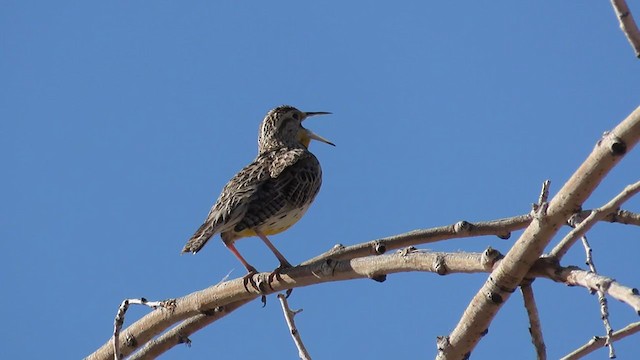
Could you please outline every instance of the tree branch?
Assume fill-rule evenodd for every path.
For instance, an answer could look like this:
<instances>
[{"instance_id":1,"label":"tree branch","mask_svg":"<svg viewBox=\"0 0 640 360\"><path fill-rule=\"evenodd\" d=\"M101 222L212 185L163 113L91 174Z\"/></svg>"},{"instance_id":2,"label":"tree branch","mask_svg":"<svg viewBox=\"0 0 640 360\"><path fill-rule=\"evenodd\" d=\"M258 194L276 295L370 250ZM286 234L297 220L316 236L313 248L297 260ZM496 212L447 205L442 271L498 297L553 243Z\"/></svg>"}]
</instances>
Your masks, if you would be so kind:
<instances>
[{"instance_id":1,"label":"tree branch","mask_svg":"<svg viewBox=\"0 0 640 360\"><path fill-rule=\"evenodd\" d=\"M640 181L627 186L627 187L610 201L608 203L597 209L592 210L588 216L581 221L577 221L577 226L570 232L554 247L550 253L550 255L561 259L575 242L590 230L595 223L602 220L611 215L620 213L619 207L640 191Z\"/></svg>"},{"instance_id":2,"label":"tree branch","mask_svg":"<svg viewBox=\"0 0 640 360\"><path fill-rule=\"evenodd\" d=\"M539 360L546 360L547 356L546 351L546 347L543 336L539 317L531 282L527 282L520 287L523 297L524 303L528 316L530 325L529 329L532 342L536 350L537 358Z\"/></svg>"},{"instance_id":3,"label":"tree branch","mask_svg":"<svg viewBox=\"0 0 640 360\"><path fill-rule=\"evenodd\" d=\"M611 0L612 5L615 13L619 21L621 30L622 30L634 50L636 54L636 57L640 58L640 32L637 27L634 20L632 15L625 1L626 0Z\"/></svg>"},{"instance_id":4,"label":"tree branch","mask_svg":"<svg viewBox=\"0 0 640 360\"><path fill-rule=\"evenodd\" d=\"M609 358L611 359L615 358L615 352L613 344L611 337L613 330L609 320L608 304L605 293L602 289L598 288L597 291L598 296L598 300L600 307L601 316L607 336L606 337L606 345L609 349ZM587 240L586 235L581 236L586 255L586 263L592 273L597 274L596 266L593 260L593 251Z\"/></svg>"},{"instance_id":5,"label":"tree branch","mask_svg":"<svg viewBox=\"0 0 640 360\"><path fill-rule=\"evenodd\" d=\"M288 302L286 296L283 294L278 294L277 296L281 303L282 308L285 319L291 335L298 351L299 357L302 360L312 360L308 352L305 347L298 330L295 324L294 317L303 310L302 309L294 311L289 308Z\"/></svg>"},{"instance_id":6,"label":"tree branch","mask_svg":"<svg viewBox=\"0 0 640 360\"><path fill-rule=\"evenodd\" d=\"M119 351L119 339L120 331L124 323L126 313L130 305L144 305L154 309L163 308L171 310L175 306L175 302L173 299L162 301L151 301L151 302L144 298L138 299L126 299L123 301L118 309L114 322L113 343L114 360L121 360L121 355Z\"/></svg>"},{"instance_id":7,"label":"tree branch","mask_svg":"<svg viewBox=\"0 0 640 360\"><path fill-rule=\"evenodd\" d=\"M264 294L279 292L287 289L334 281L379 277L388 274L412 271L432 272L438 274L490 272L501 263L501 254L493 249L488 249L482 253L455 253L408 251L402 251L392 254L341 261L330 260L310 265L284 270L280 279L275 279L272 284L273 290L269 289ZM182 343L193 333L259 296L255 293L248 293L244 288L243 279L239 278L215 285L208 288L177 299L175 309L170 313L159 308L128 327L120 336L125 336L134 340L121 349L123 356L127 356L146 343L143 354L135 353L131 359L152 358L178 344ZM609 278L574 267L561 267L551 258L540 258L526 277L543 277L571 286L581 286L591 290L601 287L612 297L628 304L636 311L640 311L640 296L637 291L624 286ZM112 339L87 358L109 360L113 358ZM169 325L190 318L150 343L145 337L158 335ZM269 273L255 275L266 279ZM156 329L154 334L148 333L147 328Z\"/></svg>"},{"instance_id":8,"label":"tree branch","mask_svg":"<svg viewBox=\"0 0 640 360\"><path fill-rule=\"evenodd\" d=\"M571 215L579 210L582 204L610 171L636 144L640 138L640 106L612 131L605 134L585 161L554 197L549 204L547 211L540 211L511 249L500 264L491 274L483 286L476 294L442 348L439 348L437 359L462 359L467 357L475 347L497 313L542 253L553 237Z\"/></svg>"},{"instance_id":9,"label":"tree branch","mask_svg":"<svg viewBox=\"0 0 640 360\"><path fill-rule=\"evenodd\" d=\"M530 223L532 218L530 214L526 214L507 218L489 221L472 223L463 220L451 225L417 230L346 247L340 244L335 245L332 249L301 264L306 265L328 259L341 260L382 254L389 250L405 248L416 245L432 243L444 240L489 235L497 236L502 239L508 239L512 231L523 229Z\"/></svg>"},{"instance_id":10,"label":"tree branch","mask_svg":"<svg viewBox=\"0 0 640 360\"><path fill-rule=\"evenodd\" d=\"M606 337L602 337L594 336L591 340L581 347L577 349L571 353L563 357L561 360L576 360L582 358L587 355L605 346L606 341ZM637 322L630 324L624 328L617 331L612 334L611 339L614 341L618 341L626 337L634 334L640 331L640 322Z\"/></svg>"},{"instance_id":11,"label":"tree branch","mask_svg":"<svg viewBox=\"0 0 640 360\"><path fill-rule=\"evenodd\" d=\"M179 344L191 345L190 335L226 316L235 310L255 299L255 297L249 300L243 300L216 307L210 310L191 317L183 321L178 325L156 338L149 341L139 350L128 359L130 360L149 360L157 358L158 356Z\"/></svg>"}]
</instances>

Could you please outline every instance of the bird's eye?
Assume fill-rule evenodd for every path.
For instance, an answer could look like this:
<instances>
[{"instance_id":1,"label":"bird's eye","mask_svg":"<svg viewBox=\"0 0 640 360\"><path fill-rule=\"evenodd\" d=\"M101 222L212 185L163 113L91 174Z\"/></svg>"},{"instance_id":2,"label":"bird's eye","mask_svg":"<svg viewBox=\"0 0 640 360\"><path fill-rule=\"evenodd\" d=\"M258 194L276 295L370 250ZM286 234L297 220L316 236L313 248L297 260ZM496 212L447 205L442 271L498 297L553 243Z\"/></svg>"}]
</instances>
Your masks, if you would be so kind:
<instances>
[{"instance_id":1,"label":"bird's eye","mask_svg":"<svg viewBox=\"0 0 640 360\"><path fill-rule=\"evenodd\" d=\"M295 120L299 120L299 114L295 113L294 112L293 117Z\"/></svg>"}]
</instances>

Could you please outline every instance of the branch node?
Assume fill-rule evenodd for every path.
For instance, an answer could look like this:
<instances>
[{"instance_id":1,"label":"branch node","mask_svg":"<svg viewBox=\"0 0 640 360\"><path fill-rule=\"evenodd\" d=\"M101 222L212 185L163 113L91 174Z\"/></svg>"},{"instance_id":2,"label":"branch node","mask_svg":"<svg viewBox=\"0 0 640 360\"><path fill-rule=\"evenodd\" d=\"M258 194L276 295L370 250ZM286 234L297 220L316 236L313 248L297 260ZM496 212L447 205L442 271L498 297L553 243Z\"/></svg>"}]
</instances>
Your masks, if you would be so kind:
<instances>
[{"instance_id":1,"label":"branch node","mask_svg":"<svg viewBox=\"0 0 640 360\"><path fill-rule=\"evenodd\" d=\"M451 346L450 341L448 336L437 336L436 340L437 348L439 352L442 352L447 348Z\"/></svg>"},{"instance_id":2,"label":"branch node","mask_svg":"<svg viewBox=\"0 0 640 360\"><path fill-rule=\"evenodd\" d=\"M497 305L499 305L503 303L504 301L503 297L498 293L496 292L490 292L486 294L487 298L493 303Z\"/></svg>"},{"instance_id":3,"label":"branch node","mask_svg":"<svg viewBox=\"0 0 640 360\"><path fill-rule=\"evenodd\" d=\"M417 252L417 248L413 246L408 246L410 247L407 247L397 250L396 253L403 257L405 257L414 252Z\"/></svg>"},{"instance_id":4,"label":"branch node","mask_svg":"<svg viewBox=\"0 0 640 360\"><path fill-rule=\"evenodd\" d=\"M435 259L434 262L433 267L435 271L438 275L446 275L448 272L445 261L444 256L438 254Z\"/></svg>"},{"instance_id":5,"label":"branch node","mask_svg":"<svg viewBox=\"0 0 640 360\"><path fill-rule=\"evenodd\" d=\"M594 212L598 210L596 209L597 210L585 211L579 211L573 214L567 221L567 225L568 225L573 228L577 226L581 223Z\"/></svg>"},{"instance_id":6,"label":"branch node","mask_svg":"<svg viewBox=\"0 0 640 360\"><path fill-rule=\"evenodd\" d=\"M386 251L386 246L383 242L379 241L376 241L373 247L374 255L381 255L385 253Z\"/></svg>"},{"instance_id":7,"label":"branch node","mask_svg":"<svg viewBox=\"0 0 640 360\"><path fill-rule=\"evenodd\" d=\"M454 224L454 232L457 233L467 232L471 230L473 228L473 224L472 224L469 222L463 220Z\"/></svg>"},{"instance_id":8,"label":"branch node","mask_svg":"<svg viewBox=\"0 0 640 360\"><path fill-rule=\"evenodd\" d=\"M617 140L613 142L610 147L611 153L616 156L620 156L625 154L627 151L627 145L622 140L618 139L615 139Z\"/></svg>"},{"instance_id":9,"label":"branch node","mask_svg":"<svg viewBox=\"0 0 640 360\"><path fill-rule=\"evenodd\" d=\"M128 347L132 348L136 348L138 344L137 340L136 339L132 334L128 333L125 336L125 345Z\"/></svg>"},{"instance_id":10,"label":"branch node","mask_svg":"<svg viewBox=\"0 0 640 360\"><path fill-rule=\"evenodd\" d=\"M489 247L482 253L481 260L481 264L483 268L487 270L491 270L497 261L503 257L503 256L499 251L492 248L493 247Z\"/></svg>"},{"instance_id":11,"label":"branch node","mask_svg":"<svg viewBox=\"0 0 640 360\"><path fill-rule=\"evenodd\" d=\"M335 270L338 263L339 262L332 260L334 259L329 258L324 261L320 267L320 276L318 277L324 277L331 276L333 275ZM318 276L317 272L315 275Z\"/></svg>"},{"instance_id":12,"label":"branch node","mask_svg":"<svg viewBox=\"0 0 640 360\"><path fill-rule=\"evenodd\" d=\"M180 344L184 344L188 347L191 347L192 343L192 342L189 338L189 337L182 334L181 333L178 337L178 343Z\"/></svg>"}]
</instances>

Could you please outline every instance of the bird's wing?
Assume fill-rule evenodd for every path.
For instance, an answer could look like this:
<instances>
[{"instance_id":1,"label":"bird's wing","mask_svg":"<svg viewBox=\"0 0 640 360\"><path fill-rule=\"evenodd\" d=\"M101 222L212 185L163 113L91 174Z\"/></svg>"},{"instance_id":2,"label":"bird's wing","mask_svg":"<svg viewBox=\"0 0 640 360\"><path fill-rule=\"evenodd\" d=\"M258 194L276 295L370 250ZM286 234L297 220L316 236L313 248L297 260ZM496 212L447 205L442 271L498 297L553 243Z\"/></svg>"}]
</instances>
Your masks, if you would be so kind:
<instances>
[{"instance_id":1,"label":"bird's wing","mask_svg":"<svg viewBox=\"0 0 640 360\"><path fill-rule=\"evenodd\" d=\"M211 209L202 225L187 242L182 251L183 253L190 252L195 253L199 251L214 234L225 231L227 229L232 228L243 218L248 207L249 201L264 181L270 177L269 168L269 157L258 157L254 162L248 165L239 172L226 184L216 202Z\"/></svg>"},{"instance_id":2,"label":"bird's wing","mask_svg":"<svg viewBox=\"0 0 640 360\"><path fill-rule=\"evenodd\" d=\"M239 232L248 228L253 228L265 224L266 220L278 221L277 216L283 216L287 209L303 207L311 202L319 190L321 179L321 172L319 164L315 156L307 151L296 149L287 152L276 157L269 168L270 177L264 180L250 198L247 210L242 218L235 227L234 231Z\"/></svg>"}]
</instances>

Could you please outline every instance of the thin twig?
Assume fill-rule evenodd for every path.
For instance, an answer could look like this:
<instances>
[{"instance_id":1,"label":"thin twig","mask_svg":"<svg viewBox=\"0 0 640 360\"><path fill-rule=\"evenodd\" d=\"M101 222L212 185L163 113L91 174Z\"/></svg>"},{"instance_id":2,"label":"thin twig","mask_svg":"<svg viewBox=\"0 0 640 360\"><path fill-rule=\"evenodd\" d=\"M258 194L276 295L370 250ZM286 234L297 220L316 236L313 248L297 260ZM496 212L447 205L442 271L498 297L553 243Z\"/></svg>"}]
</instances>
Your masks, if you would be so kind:
<instances>
[{"instance_id":1,"label":"thin twig","mask_svg":"<svg viewBox=\"0 0 640 360\"><path fill-rule=\"evenodd\" d=\"M573 230L568 233L551 251L550 255L555 257L560 260L575 243L581 237L597 222L606 218L613 213L619 213L618 209L621 205L639 192L640 192L640 181L639 181L624 188L622 191L606 204L599 208L592 210L590 214L582 221L575 220L578 222Z\"/></svg>"},{"instance_id":2,"label":"thin twig","mask_svg":"<svg viewBox=\"0 0 640 360\"><path fill-rule=\"evenodd\" d=\"M350 246L336 245L330 250L304 262L300 265L306 265L328 259L337 260L343 260L372 255L379 255L391 250L404 248L416 245L432 243L443 240L491 235L497 236L502 239L508 239L513 231L523 229L530 224L532 218L530 214L526 214L517 216L489 221L472 223L464 220L449 225L425 229L421 229Z\"/></svg>"},{"instance_id":3,"label":"thin twig","mask_svg":"<svg viewBox=\"0 0 640 360\"><path fill-rule=\"evenodd\" d=\"M584 345L567 355L560 360L576 360L582 358L587 355L601 348L605 345L606 339L607 338L595 336ZM634 334L640 332L640 322L635 322L613 333L611 337L613 341L618 341L626 337Z\"/></svg>"},{"instance_id":4,"label":"thin twig","mask_svg":"<svg viewBox=\"0 0 640 360\"><path fill-rule=\"evenodd\" d=\"M622 30L634 50L636 54L636 57L640 58L640 32L637 27L634 20L632 15L625 1L626 0L611 0L612 5L615 13L619 21L621 30Z\"/></svg>"},{"instance_id":5,"label":"thin twig","mask_svg":"<svg viewBox=\"0 0 640 360\"><path fill-rule=\"evenodd\" d=\"M128 360L148 360L155 359L176 345L181 344L191 345L190 335L198 331L216 321L228 315L235 310L256 298L238 301L221 306L214 307L213 309L203 311L202 313L185 320L158 337L147 342L143 347L128 358Z\"/></svg>"},{"instance_id":6,"label":"thin twig","mask_svg":"<svg viewBox=\"0 0 640 360\"><path fill-rule=\"evenodd\" d=\"M537 307L534 296L533 290L531 284L531 280L520 286L520 288L523 296L525 308L526 308L530 325L529 329L532 342L536 350L537 358L539 360L546 360L547 356L546 351L546 347L543 336Z\"/></svg>"},{"instance_id":7,"label":"thin twig","mask_svg":"<svg viewBox=\"0 0 640 360\"><path fill-rule=\"evenodd\" d=\"M304 345L299 332L295 324L294 319L295 315L296 315L302 311L302 309L296 310L291 310L288 304L287 297L285 294L278 294L278 298L281 303L285 319L296 347L297 347L298 351L299 358L303 360L312 360L307 350Z\"/></svg>"},{"instance_id":8,"label":"thin twig","mask_svg":"<svg viewBox=\"0 0 640 360\"><path fill-rule=\"evenodd\" d=\"M611 359L615 358L615 351L611 338L613 331L609 320L608 303L603 289L599 288L597 290L598 299L600 306L601 318L603 322L606 333L606 341L605 345L609 347L609 358ZM589 268L592 273L597 274L596 266L593 260L593 251L591 247L588 242L586 235L581 238L585 250L586 256L586 264Z\"/></svg>"},{"instance_id":9,"label":"thin twig","mask_svg":"<svg viewBox=\"0 0 640 360\"><path fill-rule=\"evenodd\" d=\"M549 192L549 188L551 183L548 179L543 182L541 189L541 191L537 204L535 204L536 207L548 202Z\"/></svg>"},{"instance_id":10,"label":"thin twig","mask_svg":"<svg viewBox=\"0 0 640 360\"><path fill-rule=\"evenodd\" d=\"M155 301L151 302L144 298L138 299L126 299L123 301L118 309L114 322L113 343L113 351L115 360L121 360L121 355L119 349L119 334L124 322L125 318L126 311L128 310L129 305L143 305L156 309L161 307L168 308L175 306L175 300L173 299L162 301Z\"/></svg>"}]
</instances>

